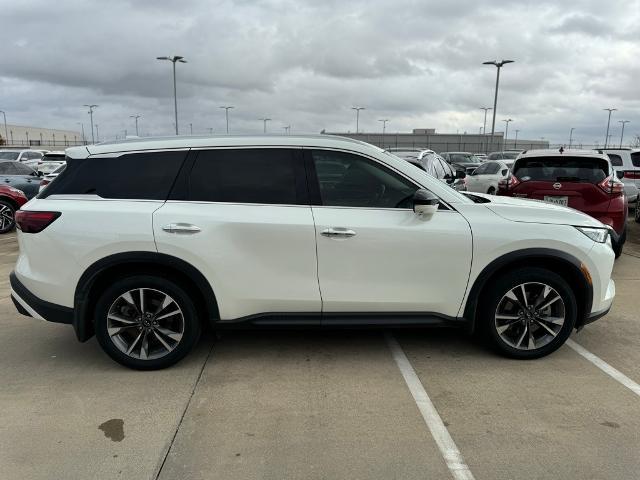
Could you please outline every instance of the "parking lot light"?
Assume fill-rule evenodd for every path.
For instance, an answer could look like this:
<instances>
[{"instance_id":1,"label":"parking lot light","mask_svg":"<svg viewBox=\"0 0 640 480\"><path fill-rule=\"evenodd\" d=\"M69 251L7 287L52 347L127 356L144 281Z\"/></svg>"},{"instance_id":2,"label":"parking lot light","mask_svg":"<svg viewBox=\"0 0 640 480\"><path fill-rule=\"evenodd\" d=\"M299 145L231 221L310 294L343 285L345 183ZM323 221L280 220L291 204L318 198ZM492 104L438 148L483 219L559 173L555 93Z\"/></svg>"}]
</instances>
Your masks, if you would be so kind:
<instances>
[{"instance_id":1,"label":"parking lot light","mask_svg":"<svg viewBox=\"0 0 640 480\"><path fill-rule=\"evenodd\" d=\"M626 123L630 123L630 121L626 120L621 120L617 122L622 124L622 128L621 135L620 143L619 147L622 148L624 133L625 125Z\"/></svg>"},{"instance_id":2,"label":"parking lot light","mask_svg":"<svg viewBox=\"0 0 640 480\"><path fill-rule=\"evenodd\" d=\"M502 121L506 124L504 140L504 147L506 147L507 143L508 133L509 123L513 121L511 118L507 118L509 119L503 119Z\"/></svg>"},{"instance_id":3,"label":"parking lot light","mask_svg":"<svg viewBox=\"0 0 640 480\"><path fill-rule=\"evenodd\" d=\"M575 129L575 127L573 127L570 129L569 146L568 148L571 148L572 146L572 138L573 132Z\"/></svg>"},{"instance_id":4,"label":"parking lot light","mask_svg":"<svg viewBox=\"0 0 640 480\"><path fill-rule=\"evenodd\" d=\"M259 120L263 121L263 133L265 133L266 135L267 129L267 122L272 120L269 118L260 118Z\"/></svg>"},{"instance_id":5,"label":"parking lot light","mask_svg":"<svg viewBox=\"0 0 640 480\"><path fill-rule=\"evenodd\" d=\"M89 108L88 114L89 112L91 125L92 139L92 143L95 143L94 131L93 116L93 110L99 106L100 105L93 104L89 105L89 104L82 105ZM96 126L96 131L97 129L97 124Z\"/></svg>"},{"instance_id":6,"label":"parking lot light","mask_svg":"<svg viewBox=\"0 0 640 480\"><path fill-rule=\"evenodd\" d=\"M494 139L495 129L495 125L497 106L498 91L499 87L500 69L506 64L510 63L514 63L514 60L503 60L499 61L496 60L492 61L483 62L484 65L493 65L497 68L496 81L493 112L491 138L492 144Z\"/></svg>"},{"instance_id":7,"label":"parking lot light","mask_svg":"<svg viewBox=\"0 0 640 480\"><path fill-rule=\"evenodd\" d=\"M134 118L135 120L136 137L137 136L139 136L138 129L138 119L143 115L137 114L135 115L130 115L130 118Z\"/></svg>"},{"instance_id":8,"label":"parking lot light","mask_svg":"<svg viewBox=\"0 0 640 480\"><path fill-rule=\"evenodd\" d=\"M3 115L4 120L5 138L5 144L8 144L9 142L7 126L6 118L6 114L4 111L0 110L0 114L1 112Z\"/></svg>"},{"instance_id":9,"label":"parking lot light","mask_svg":"<svg viewBox=\"0 0 640 480\"><path fill-rule=\"evenodd\" d=\"M606 108L602 110L609 111L608 115L608 119L606 132L605 139L604 148L607 148L609 137L609 132L611 116L612 112L618 110L615 108Z\"/></svg>"},{"instance_id":10,"label":"parking lot light","mask_svg":"<svg viewBox=\"0 0 640 480\"><path fill-rule=\"evenodd\" d=\"M229 110L234 108L234 106L221 106L218 108L225 109L226 127L226 133L229 134Z\"/></svg>"},{"instance_id":11,"label":"parking lot light","mask_svg":"<svg viewBox=\"0 0 640 480\"><path fill-rule=\"evenodd\" d=\"M353 108L351 109L356 111L356 134L359 133L359 114L360 110L365 110L365 107L351 107Z\"/></svg>"},{"instance_id":12,"label":"parking lot light","mask_svg":"<svg viewBox=\"0 0 640 480\"><path fill-rule=\"evenodd\" d=\"M157 58L157 60L164 60L172 62L173 72L174 107L175 125L175 129L176 135L179 135L178 125L177 102L176 76L176 70L175 68L176 62L183 63L187 63L183 56L162 56Z\"/></svg>"}]
</instances>

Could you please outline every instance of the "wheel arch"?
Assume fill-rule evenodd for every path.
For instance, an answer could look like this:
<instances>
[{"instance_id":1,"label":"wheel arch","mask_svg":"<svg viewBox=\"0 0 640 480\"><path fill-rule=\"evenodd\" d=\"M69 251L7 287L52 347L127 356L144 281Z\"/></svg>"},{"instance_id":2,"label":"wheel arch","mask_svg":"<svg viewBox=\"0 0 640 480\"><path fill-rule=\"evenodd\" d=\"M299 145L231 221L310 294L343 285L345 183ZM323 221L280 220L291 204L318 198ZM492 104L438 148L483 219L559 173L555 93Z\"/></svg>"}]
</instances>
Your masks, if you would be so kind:
<instances>
[{"instance_id":1,"label":"wheel arch","mask_svg":"<svg viewBox=\"0 0 640 480\"><path fill-rule=\"evenodd\" d=\"M20 207L15 200L14 200L10 197L4 195L0 195L0 201L3 201L10 204L15 210L18 210Z\"/></svg>"},{"instance_id":2,"label":"wheel arch","mask_svg":"<svg viewBox=\"0 0 640 480\"><path fill-rule=\"evenodd\" d=\"M80 278L76 286L74 298L74 312L73 325L77 338L83 342L94 336L93 317L93 310L100 293L105 285L112 281L125 275L138 274L154 274L167 277L184 287L192 296L199 314L210 322L219 319L219 311L216 297L210 284L202 273L194 266L176 257L159 253L142 251L121 253L108 256L94 263L88 267Z\"/></svg>"},{"instance_id":3,"label":"wheel arch","mask_svg":"<svg viewBox=\"0 0 640 480\"><path fill-rule=\"evenodd\" d=\"M477 309L481 295L491 280L509 270L528 266L548 269L558 274L567 282L574 292L578 309L578 315L576 327L581 327L587 315L591 312L593 297L593 287L590 281L583 272L584 265L575 256L559 250L540 248L533 248L515 251L504 255L493 261L482 270L473 283L465 305L463 317L468 320L470 332L474 332L476 328Z\"/></svg>"}]
</instances>

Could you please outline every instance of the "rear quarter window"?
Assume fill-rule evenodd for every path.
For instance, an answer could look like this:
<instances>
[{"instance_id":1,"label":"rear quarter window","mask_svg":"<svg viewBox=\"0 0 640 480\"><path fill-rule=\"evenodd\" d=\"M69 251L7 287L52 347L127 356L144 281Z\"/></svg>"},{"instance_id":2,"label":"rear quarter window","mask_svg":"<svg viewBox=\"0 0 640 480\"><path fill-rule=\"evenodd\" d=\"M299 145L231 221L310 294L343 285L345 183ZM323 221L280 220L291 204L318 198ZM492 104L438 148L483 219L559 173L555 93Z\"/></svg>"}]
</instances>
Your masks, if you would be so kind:
<instances>
[{"instance_id":1,"label":"rear quarter window","mask_svg":"<svg viewBox=\"0 0 640 480\"><path fill-rule=\"evenodd\" d=\"M640 167L640 152L634 152L630 154L633 166L636 167Z\"/></svg>"},{"instance_id":2,"label":"rear quarter window","mask_svg":"<svg viewBox=\"0 0 640 480\"><path fill-rule=\"evenodd\" d=\"M614 154L609 153L608 155L612 164L614 167L623 166L623 161L620 155Z\"/></svg>"},{"instance_id":3,"label":"rear quarter window","mask_svg":"<svg viewBox=\"0 0 640 480\"><path fill-rule=\"evenodd\" d=\"M42 199L55 194L74 195L92 194L103 198L122 199L165 200L187 155L187 151L168 151L164 152L150 152L126 154L113 158L88 158L84 160L68 159L67 168L37 197Z\"/></svg>"}]
</instances>

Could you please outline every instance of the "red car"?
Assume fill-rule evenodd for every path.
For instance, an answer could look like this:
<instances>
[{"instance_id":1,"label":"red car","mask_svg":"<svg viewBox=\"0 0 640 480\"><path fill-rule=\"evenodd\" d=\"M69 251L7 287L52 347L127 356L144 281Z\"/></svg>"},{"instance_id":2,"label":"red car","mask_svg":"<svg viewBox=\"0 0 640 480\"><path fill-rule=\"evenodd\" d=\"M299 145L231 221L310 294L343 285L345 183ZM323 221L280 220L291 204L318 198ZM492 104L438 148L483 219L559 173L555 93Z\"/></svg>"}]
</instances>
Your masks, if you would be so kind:
<instances>
[{"instance_id":1,"label":"red car","mask_svg":"<svg viewBox=\"0 0 640 480\"><path fill-rule=\"evenodd\" d=\"M522 152L512 166L510 175L505 179L500 181L498 187L498 195L535 199L573 208L581 211L595 218L611 228L612 246L617 258L621 253L626 237L627 201L624 192L624 185L618 178L606 154L597 151L561 150L535 150Z\"/></svg>"},{"instance_id":2,"label":"red car","mask_svg":"<svg viewBox=\"0 0 640 480\"><path fill-rule=\"evenodd\" d=\"M6 233L12 230L15 226L15 211L25 204L28 200L24 193L20 190L9 186L0 185L0 234Z\"/></svg>"}]
</instances>

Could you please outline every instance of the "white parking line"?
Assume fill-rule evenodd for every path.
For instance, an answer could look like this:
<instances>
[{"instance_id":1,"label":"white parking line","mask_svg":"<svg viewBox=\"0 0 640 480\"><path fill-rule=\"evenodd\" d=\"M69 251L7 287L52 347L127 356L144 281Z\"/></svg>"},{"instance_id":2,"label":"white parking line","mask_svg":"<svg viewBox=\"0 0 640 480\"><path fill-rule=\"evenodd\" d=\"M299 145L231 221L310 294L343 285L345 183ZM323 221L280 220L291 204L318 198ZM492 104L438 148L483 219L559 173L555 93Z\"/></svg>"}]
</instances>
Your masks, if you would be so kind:
<instances>
[{"instance_id":1,"label":"white parking line","mask_svg":"<svg viewBox=\"0 0 640 480\"><path fill-rule=\"evenodd\" d=\"M394 359L436 443L454 479L459 480L474 480L474 477L466 463L424 388L403 350L391 334L387 333L385 337Z\"/></svg>"},{"instance_id":2,"label":"white parking line","mask_svg":"<svg viewBox=\"0 0 640 480\"><path fill-rule=\"evenodd\" d=\"M640 385L632 380L621 372L600 358L572 340L568 339L565 343L580 355L589 361L604 372L639 396L640 396Z\"/></svg>"}]
</instances>

